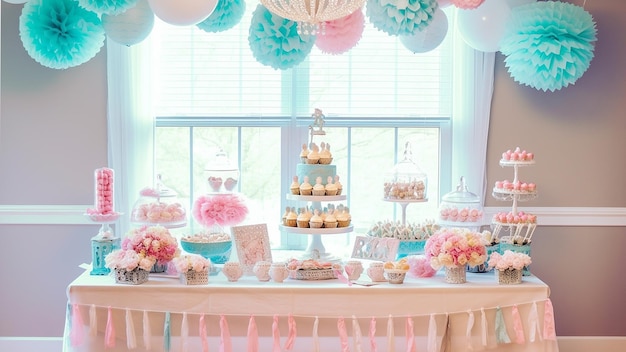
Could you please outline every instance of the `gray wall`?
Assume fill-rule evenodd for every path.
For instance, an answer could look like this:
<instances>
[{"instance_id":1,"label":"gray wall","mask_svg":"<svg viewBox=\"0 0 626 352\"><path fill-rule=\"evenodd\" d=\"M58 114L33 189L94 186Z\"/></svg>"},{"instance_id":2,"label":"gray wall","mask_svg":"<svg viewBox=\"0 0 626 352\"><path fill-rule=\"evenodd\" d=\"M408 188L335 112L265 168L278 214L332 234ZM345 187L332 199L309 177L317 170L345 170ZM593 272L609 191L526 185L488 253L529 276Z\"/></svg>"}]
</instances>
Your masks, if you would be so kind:
<instances>
[{"instance_id":1,"label":"gray wall","mask_svg":"<svg viewBox=\"0 0 626 352\"><path fill-rule=\"evenodd\" d=\"M540 198L523 205L537 207L625 207L626 200L623 180L626 175L625 161L619 155L625 150L626 70L625 22L621 17L626 11L626 2L611 0L586 1L585 9L593 15L598 25L599 39L590 70L574 85L556 92L542 92L518 84L509 77L500 55L496 60L496 78L488 148L488 183L511 177L510 170L499 168L497 161L502 151L518 146L536 152L537 166L522 170L522 179L538 183ZM50 70L36 63L26 54L20 42L17 27L21 6L2 2L2 47L0 145L0 205L57 204L79 205L93 203L92 171L106 164L106 57L104 49L88 63L66 70ZM622 227L579 227L541 226L535 234L533 248L533 272L550 285L556 314L557 333L562 336L581 335L626 335L626 327L621 320L626 316L625 283L617 261L626 245L626 236ZM94 225L0 225L0 279L3 283L0 304L0 336L61 336L63 330L67 284L82 271L76 265L90 261L89 239L98 229ZM487 197L487 206L500 207L509 205Z\"/></svg>"}]
</instances>

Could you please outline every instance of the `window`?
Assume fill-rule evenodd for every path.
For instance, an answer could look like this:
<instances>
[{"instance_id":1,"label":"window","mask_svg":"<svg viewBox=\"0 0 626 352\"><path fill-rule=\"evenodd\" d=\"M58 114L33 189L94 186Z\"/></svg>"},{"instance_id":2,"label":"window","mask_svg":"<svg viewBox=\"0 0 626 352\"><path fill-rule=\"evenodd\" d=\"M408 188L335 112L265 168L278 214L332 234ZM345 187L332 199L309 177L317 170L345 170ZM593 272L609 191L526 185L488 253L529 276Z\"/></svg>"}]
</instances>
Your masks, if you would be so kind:
<instances>
[{"instance_id":1,"label":"window","mask_svg":"<svg viewBox=\"0 0 626 352\"><path fill-rule=\"evenodd\" d=\"M448 191L450 182L453 50L452 34L436 50L423 54L414 54L405 48L398 39L376 30L368 22L361 41L345 55L322 54L315 46L306 60L293 69L282 71L261 65L252 57L247 38L251 15L257 3L247 3L247 12L239 25L223 33L206 33L195 27L176 27L157 21L151 37L154 96L152 110L156 117L155 146L155 168L168 186L176 190L190 209L195 197L208 190L203 175L205 165L218 149L223 149L242 171L238 190L247 198L250 209L250 222L268 223L273 248L305 248L308 236L295 236L278 232L278 223L286 205L296 206L284 198L295 172L302 143L309 140L308 127L313 108L321 108L326 115L326 136L315 140L330 143L338 173L347 189L347 199L356 233L363 235L376 220L401 219L401 206L381 200L384 175L401 157L405 142L411 142L416 161L428 175L429 202L412 205L407 208L407 221L418 222L435 217L439 196ZM351 236L335 236L324 241L334 248L346 248ZM189 231L198 231L197 225L192 223Z\"/></svg>"}]
</instances>

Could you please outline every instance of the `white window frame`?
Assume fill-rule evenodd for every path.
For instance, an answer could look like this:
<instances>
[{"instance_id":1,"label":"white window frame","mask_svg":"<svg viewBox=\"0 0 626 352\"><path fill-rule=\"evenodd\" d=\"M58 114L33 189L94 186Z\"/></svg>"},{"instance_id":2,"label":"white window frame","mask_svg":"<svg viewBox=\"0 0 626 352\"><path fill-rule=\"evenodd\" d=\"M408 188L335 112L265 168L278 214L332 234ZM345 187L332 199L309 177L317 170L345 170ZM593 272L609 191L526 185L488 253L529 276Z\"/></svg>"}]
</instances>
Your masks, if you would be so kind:
<instances>
[{"instance_id":1,"label":"white window frame","mask_svg":"<svg viewBox=\"0 0 626 352\"><path fill-rule=\"evenodd\" d=\"M148 108L150 80L145 63L149 54L145 47L141 45L129 48L107 40L108 86L108 114L109 166L117 170L118 180L117 208L130 210L138 192L154 175L154 158L147 157L153 151L155 120ZM486 174L485 160L490 107L493 88L494 53L478 52L468 47L455 32L455 54L453 109L452 120L449 125L441 126L442 136L452 137L452 144L442 145L441 153L451 155L450 162L442 166L440 195L450 190L460 176L466 176L470 187L484 197L486 189ZM130 227L128 217L122 217L118 225L123 233Z\"/></svg>"}]
</instances>

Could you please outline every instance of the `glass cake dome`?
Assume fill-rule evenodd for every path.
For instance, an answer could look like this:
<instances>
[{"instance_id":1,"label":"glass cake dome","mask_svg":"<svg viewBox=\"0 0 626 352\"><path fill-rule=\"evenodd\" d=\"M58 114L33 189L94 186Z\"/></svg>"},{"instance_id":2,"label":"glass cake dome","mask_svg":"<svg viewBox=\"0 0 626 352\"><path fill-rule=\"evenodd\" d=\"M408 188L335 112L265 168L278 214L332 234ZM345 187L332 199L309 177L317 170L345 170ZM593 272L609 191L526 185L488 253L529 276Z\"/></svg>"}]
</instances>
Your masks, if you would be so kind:
<instances>
[{"instance_id":1,"label":"glass cake dome","mask_svg":"<svg viewBox=\"0 0 626 352\"><path fill-rule=\"evenodd\" d=\"M410 143L406 142L403 160L394 165L392 169L385 173L384 178L384 199L403 201L415 201L427 199L427 190L428 180L427 175L413 160L413 156Z\"/></svg>"},{"instance_id":2,"label":"glass cake dome","mask_svg":"<svg viewBox=\"0 0 626 352\"><path fill-rule=\"evenodd\" d=\"M483 216L483 208L481 204L481 200L479 196L469 191L466 184L465 177L462 176L455 191L450 192L443 196L439 210L438 222L441 226L454 227L462 227L469 228L477 232L482 224Z\"/></svg>"},{"instance_id":3,"label":"glass cake dome","mask_svg":"<svg viewBox=\"0 0 626 352\"><path fill-rule=\"evenodd\" d=\"M134 205L131 214L131 222L138 225L160 225L169 228L185 227L187 223L187 213L183 205L179 201L177 193L163 184L158 174L156 187L152 188L148 187L143 188L140 192L140 196Z\"/></svg>"},{"instance_id":4,"label":"glass cake dome","mask_svg":"<svg viewBox=\"0 0 626 352\"><path fill-rule=\"evenodd\" d=\"M229 193L234 191L237 186L240 174L236 164L232 163L225 152L221 148L215 155L213 159L209 162L204 171L205 178L207 181L209 192L218 193Z\"/></svg>"}]
</instances>

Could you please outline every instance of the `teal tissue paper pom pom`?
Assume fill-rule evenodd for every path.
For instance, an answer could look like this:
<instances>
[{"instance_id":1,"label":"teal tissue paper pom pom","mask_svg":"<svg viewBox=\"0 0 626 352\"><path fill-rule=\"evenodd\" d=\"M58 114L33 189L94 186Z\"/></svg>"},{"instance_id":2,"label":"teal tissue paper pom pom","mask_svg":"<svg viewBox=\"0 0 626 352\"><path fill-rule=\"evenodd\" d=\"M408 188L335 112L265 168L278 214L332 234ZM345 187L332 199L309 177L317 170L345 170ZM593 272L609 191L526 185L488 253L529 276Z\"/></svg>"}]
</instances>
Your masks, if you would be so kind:
<instances>
[{"instance_id":1,"label":"teal tissue paper pom pom","mask_svg":"<svg viewBox=\"0 0 626 352\"><path fill-rule=\"evenodd\" d=\"M20 39L28 54L36 61L44 66L55 69L64 69L77 66L88 61L98 53L104 44L105 34L101 21L98 15L79 6L78 2L71 0L29 0L23 7L19 20Z\"/></svg>"},{"instance_id":2,"label":"teal tissue paper pom pom","mask_svg":"<svg viewBox=\"0 0 626 352\"><path fill-rule=\"evenodd\" d=\"M216 8L212 14L205 20L197 24L197 27L204 31L213 33L226 31L239 23L244 15L246 7L244 0L219 0Z\"/></svg>"},{"instance_id":3,"label":"teal tissue paper pom pom","mask_svg":"<svg viewBox=\"0 0 626 352\"><path fill-rule=\"evenodd\" d=\"M368 0L366 8L366 13L371 22L374 27L390 35L410 35L422 30L431 23L436 9L438 8L438 4L437 0Z\"/></svg>"},{"instance_id":4,"label":"teal tissue paper pom pom","mask_svg":"<svg viewBox=\"0 0 626 352\"><path fill-rule=\"evenodd\" d=\"M554 91L575 83L587 70L594 55L594 48L597 32L595 23L591 15L581 7L571 4L562 2L546 1L519 6L513 8L499 49L505 56L505 64L511 76L515 81L539 90L548 91Z\"/></svg>"},{"instance_id":5,"label":"teal tissue paper pom pom","mask_svg":"<svg viewBox=\"0 0 626 352\"><path fill-rule=\"evenodd\" d=\"M253 14L248 38L250 47L254 57L261 64L277 69L285 70L293 67L304 61L312 49L316 38L315 36L306 36L302 37L298 34L297 23L273 14L262 5L258 5Z\"/></svg>"},{"instance_id":6,"label":"teal tissue paper pom pom","mask_svg":"<svg viewBox=\"0 0 626 352\"><path fill-rule=\"evenodd\" d=\"M122 13L136 5L138 0L77 0L80 5L87 10L94 12L98 14L117 15Z\"/></svg>"}]
</instances>

